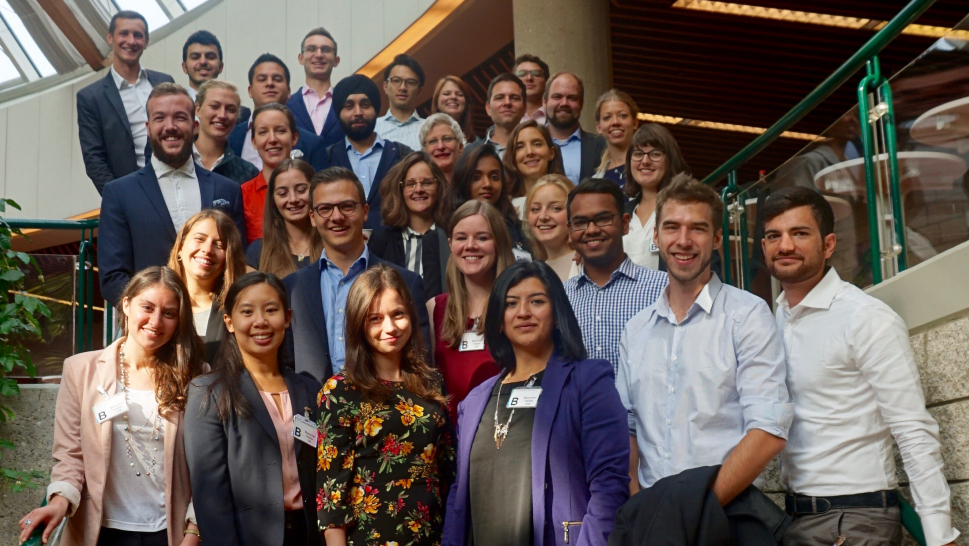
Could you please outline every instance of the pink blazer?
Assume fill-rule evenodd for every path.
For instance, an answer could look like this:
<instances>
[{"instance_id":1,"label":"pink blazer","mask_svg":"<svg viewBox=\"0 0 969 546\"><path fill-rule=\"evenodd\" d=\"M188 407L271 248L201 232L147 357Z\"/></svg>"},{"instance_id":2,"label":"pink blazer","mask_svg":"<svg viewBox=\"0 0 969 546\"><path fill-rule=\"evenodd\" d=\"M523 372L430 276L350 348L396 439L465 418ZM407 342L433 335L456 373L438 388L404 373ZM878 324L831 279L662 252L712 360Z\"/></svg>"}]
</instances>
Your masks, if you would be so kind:
<instances>
[{"instance_id":1,"label":"pink blazer","mask_svg":"<svg viewBox=\"0 0 969 546\"><path fill-rule=\"evenodd\" d=\"M106 421L100 425L95 422L93 407L104 399L97 390L101 386L110 396L116 393L118 370L118 350L123 337L104 350L87 352L70 357L65 362L56 405L53 450L54 465L48 490L48 501L53 494L63 495L70 503L69 519L61 542L62 546L93 545L97 543L102 520L102 502L107 472L110 462L112 435L111 421ZM165 499L169 545L175 546L181 543L186 525L186 515L191 498L190 480L184 449L183 431L181 425L182 413L164 419L164 436Z\"/></svg>"}]
</instances>

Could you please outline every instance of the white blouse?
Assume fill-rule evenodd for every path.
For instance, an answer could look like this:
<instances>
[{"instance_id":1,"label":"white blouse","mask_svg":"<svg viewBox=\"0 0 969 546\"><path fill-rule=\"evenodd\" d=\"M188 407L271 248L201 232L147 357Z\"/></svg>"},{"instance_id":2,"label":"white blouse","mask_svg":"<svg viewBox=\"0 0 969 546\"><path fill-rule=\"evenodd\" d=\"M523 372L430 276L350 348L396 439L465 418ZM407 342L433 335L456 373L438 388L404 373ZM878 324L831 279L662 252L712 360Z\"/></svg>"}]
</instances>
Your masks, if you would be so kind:
<instances>
[{"instance_id":1,"label":"white blouse","mask_svg":"<svg viewBox=\"0 0 969 546\"><path fill-rule=\"evenodd\" d=\"M624 251L635 264L655 270L659 270L660 257L658 247L654 244L653 237L655 222L655 212L651 214L644 226L634 210L631 216L628 235L623 236Z\"/></svg>"}]
</instances>

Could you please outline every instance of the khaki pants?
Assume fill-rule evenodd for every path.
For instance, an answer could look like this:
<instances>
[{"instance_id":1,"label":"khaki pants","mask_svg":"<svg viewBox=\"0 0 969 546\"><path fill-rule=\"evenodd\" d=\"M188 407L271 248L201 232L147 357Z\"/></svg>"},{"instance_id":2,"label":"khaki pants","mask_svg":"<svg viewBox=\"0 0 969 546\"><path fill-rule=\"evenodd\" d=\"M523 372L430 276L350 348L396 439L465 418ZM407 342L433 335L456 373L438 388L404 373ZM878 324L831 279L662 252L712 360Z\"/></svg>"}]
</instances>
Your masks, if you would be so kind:
<instances>
[{"instance_id":1,"label":"khaki pants","mask_svg":"<svg viewBox=\"0 0 969 546\"><path fill-rule=\"evenodd\" d=\"M833 546L840 535L845 537L844 546L899 546L902 541L901 513L899 506L889 508L867 508L833 509L824 514L796 516L784 535L783 546Z\"/></svg>"}]
</instances>

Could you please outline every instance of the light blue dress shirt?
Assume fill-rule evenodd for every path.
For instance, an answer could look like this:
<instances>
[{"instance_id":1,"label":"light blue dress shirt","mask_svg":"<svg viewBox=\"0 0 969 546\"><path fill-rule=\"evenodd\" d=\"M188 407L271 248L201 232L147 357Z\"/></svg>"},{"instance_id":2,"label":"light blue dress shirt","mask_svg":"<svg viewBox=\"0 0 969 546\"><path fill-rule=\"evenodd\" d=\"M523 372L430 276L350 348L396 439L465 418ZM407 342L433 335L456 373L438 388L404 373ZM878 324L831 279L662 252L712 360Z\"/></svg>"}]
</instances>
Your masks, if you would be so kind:
<instances>
[{"instance_id":1,"label":"light blue dress shirt","mask_svg":"<svg viewBox=\"0 0 969 546\"><path fill-rule=\"evenodd\" d=\"M631 319L621 337L617 389L629 415L630 434L636 436L640 454L639 479L643 487L652 486L657 480L697 467L722 464L747 432L756 428L786 440L793 418L793 408L786 383L786 368L783 343L770 310L763 300L752 294L722 283L714 274L679 324L670 307L667 288L656 302Z\"/></svg>"},{"instance_id":2,"label":"light blue dress shirt","mask_svg":"<svg viewBox=\"0 0 969 546\"><path fill-rule=\"evenodd\" d=\"M327 259L325 249L320 260L320 267L322 271L320 277L322 299L331 361L334 374L339 373L344 367L346 355L345 326L345 307L351 285L358 275L366 270L370 261L368 249L365 245L362 255L349 268L348 272L345 276L341 269Z\"/></svg>"},{"instance_id":3,"label":"light blue dress shirt","mask_svg":"<svg viewBox=\"0 0 969 546\"><path fill-rule=\"evenodd\" d=\"M362 153L356 151L349 139L345 137L345 144L351 165L352 170L360 180L365 190L365 195L370 196L371 186L375 183L380 184L375 179L384 146L384 139L377 133L375 133L376 138L373 144L369 149Z\"/></svg>"},{"instance_id":4,"label":"light blue dress shirt","mask_svg":"<svg viewBox=\"0 0 969 546\"><path fill-rule=\"evenodd\" d=\"M400 122L389 110L386 114L376 120L375 130L378 134L382 135L384 139L401 143L413 150L419 150L423 149L419 137L419 132L424 120L418 115L416 109L407 120Z\"/></svg>"},{"instance_id":5,"label":"light blue dress shirt","mask_svg":"<svg viewBox=\"0 0 969 546\"><path fill-rule=\"evenodd\" d=\"M580 181L581 167L581 127L578 127L574 133L565 140L559 140L553 138L553 142L559 147L564 164L565 174L576 186Z\"/></svg>"}]
</instances>

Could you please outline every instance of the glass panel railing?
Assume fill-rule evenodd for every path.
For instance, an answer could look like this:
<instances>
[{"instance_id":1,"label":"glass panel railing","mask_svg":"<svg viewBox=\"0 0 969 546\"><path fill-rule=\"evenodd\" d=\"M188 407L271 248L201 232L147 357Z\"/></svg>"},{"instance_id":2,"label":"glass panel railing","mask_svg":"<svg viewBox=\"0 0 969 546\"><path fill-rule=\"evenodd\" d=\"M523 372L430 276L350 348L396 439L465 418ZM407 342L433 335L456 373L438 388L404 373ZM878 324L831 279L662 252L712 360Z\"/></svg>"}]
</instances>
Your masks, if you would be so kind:
<instances>
[{"instance_id":1,"label":"glass panel railing","mask_svg":"<svg viewBox=\"0 0 969 546\"><path fill-rule=\"evenodd\" d=\"M31 358L37 370L36 379L41 382L46 378L60 375L64 359L74 354L74 344L77 324L74 310L77 302L76 291L76 281L78 257L74 255L64 255L32 254L40 271L29 268L25 268L24 292L42 301L50 311L50 318L39 317L42 339L25 341L24 346L30 352ZM21 369L10 375L21 381L26 380L26 373Z\"/></svg>"}]
</instances>

